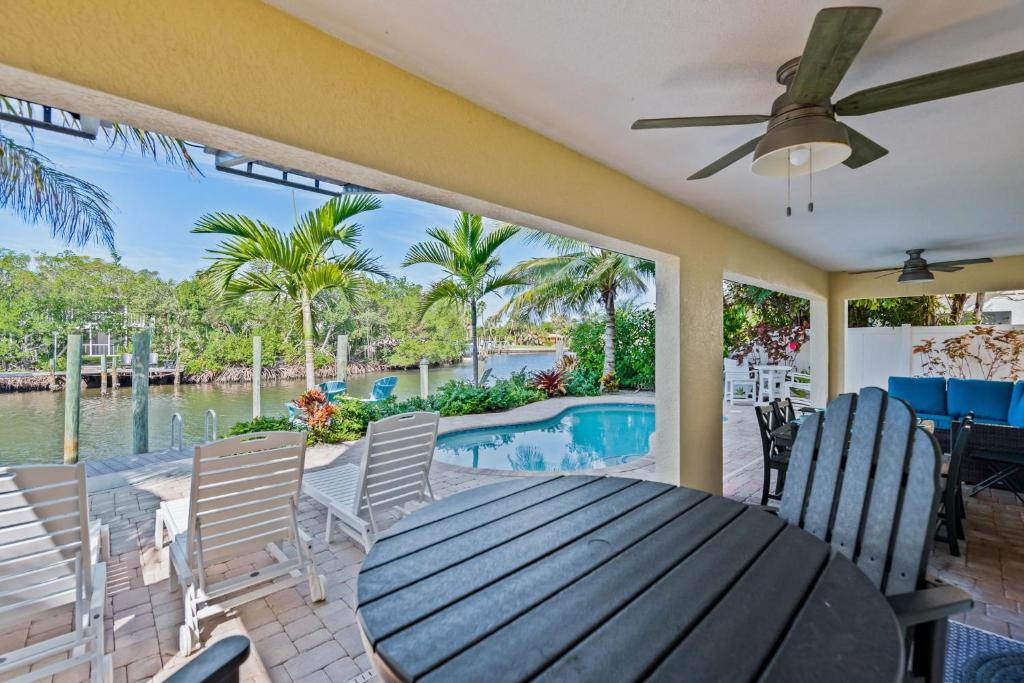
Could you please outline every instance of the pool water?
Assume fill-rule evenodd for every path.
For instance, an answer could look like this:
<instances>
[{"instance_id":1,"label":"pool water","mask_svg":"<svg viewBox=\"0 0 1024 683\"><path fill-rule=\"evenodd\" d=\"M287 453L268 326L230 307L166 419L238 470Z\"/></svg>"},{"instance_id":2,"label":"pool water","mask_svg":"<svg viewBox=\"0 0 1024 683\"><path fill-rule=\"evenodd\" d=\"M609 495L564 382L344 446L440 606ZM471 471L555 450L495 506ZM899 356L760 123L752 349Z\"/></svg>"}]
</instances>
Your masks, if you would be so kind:
<instances>
[{"instance_id":1,"label":"pool water","mask_svg":"<svg viewBox=\"0 0 1024 683\"><path fill-rule=\"evenodd\" d=\"M631 459L648 453L651 435L655 429L655 411L653 405L635 404L598 404L572 407L547 420L515 425L483 428L450 433L438 437L435 459L446 463L476 468L523 471L559 471L603 468L625 463Z\"/></svg>"}]
</instances>

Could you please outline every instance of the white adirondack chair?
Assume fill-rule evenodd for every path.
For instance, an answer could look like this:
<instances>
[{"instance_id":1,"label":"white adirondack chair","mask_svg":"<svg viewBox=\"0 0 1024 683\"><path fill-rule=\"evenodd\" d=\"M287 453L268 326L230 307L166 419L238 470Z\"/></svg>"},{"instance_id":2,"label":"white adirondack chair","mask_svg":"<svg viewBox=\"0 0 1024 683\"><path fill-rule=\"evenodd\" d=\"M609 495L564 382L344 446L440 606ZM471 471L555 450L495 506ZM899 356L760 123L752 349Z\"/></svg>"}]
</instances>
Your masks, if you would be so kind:
<instances>
[{"instance_id":1,"label":"white adirondack chair","mask_svg":"<svg viewBox=\"0 0 1024 683\"><path fill-rule=\"evenodd\" d=\"M188 655L200 641L202 620L308 580L312 601L326 599L324 577L316 574L307 537L298 528L296 512L303 473L306 434L299 432L263 432L232 437L195 447L190 498L162 502L156 514L155 540L157 549L163 548L165 531L170 539L171 589L175 589L175 574L183 593L185 620L179 631L179 647L182 655ZM265 548L276 561L267 567L211 583L206 574L212 566ZM294 559L287 556L278 544L286 540L296 551Z\"/></svg>"},{"instance_id":2,"label":"white adirondack chair","mask_svg":"<svg viewBox=\"0 0 1024 683\"><path fill-rule=\"evenodd\" d=\"M379 524L383 515L392 510L404 512L403 506L426 499L434 500L428 477L434 451L439 415L431 412L411 412L383 419L369 424L365 447L360 466L345 464L307 473L303 481L303 492L327 507L326 542L330 543L332 519L336 517L343 531L357 541L368 551L380 532Z\"/></svg>"},{"instance_id":3,"label":"white adirondack chair","mask_svg":"<svg viewBox=\"0 0 1024 683\"><path fill-rule=\"evenodd\" d=\"M74 608L72 631L11 652L0 653L0 680L25 682L48 679L61 672L89 663L91 681L108 683L113 680L111 657L104 654L104 608L106 597L106 564L97 560L96 541L107 533L96 523L89 520L85 464L73 465L38 465L0 468L0 631L7 632L28 626L29 622Z\"/></svg>"}]
</instances>

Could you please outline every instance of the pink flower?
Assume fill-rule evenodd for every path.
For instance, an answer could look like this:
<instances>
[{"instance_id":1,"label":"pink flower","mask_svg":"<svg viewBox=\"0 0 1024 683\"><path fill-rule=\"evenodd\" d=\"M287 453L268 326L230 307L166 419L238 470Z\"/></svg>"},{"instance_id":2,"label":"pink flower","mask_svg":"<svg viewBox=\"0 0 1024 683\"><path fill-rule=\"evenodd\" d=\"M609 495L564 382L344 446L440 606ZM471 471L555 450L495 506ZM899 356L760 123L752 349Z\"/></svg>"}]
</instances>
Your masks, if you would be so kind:
<instances>
[{"instance_id":1,"label":"pink flower","mask_svg":"<svg viewBox=\"0 0 1024 683\"><path fill-rule=\"evenodd\" d=\"M793 352L797 351L798 347L795 341L791 341L788 346L789 350Z\"/></svg>"}]
</instances>

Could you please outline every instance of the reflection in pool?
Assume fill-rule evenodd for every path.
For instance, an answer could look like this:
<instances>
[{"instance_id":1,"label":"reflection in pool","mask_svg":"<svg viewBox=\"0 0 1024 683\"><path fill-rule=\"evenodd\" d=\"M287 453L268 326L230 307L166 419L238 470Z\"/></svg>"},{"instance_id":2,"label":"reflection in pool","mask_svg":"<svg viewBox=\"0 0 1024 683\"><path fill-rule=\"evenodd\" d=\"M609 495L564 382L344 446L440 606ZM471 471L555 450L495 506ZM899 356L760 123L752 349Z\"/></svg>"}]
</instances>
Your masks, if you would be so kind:
<instances>
[{"instance_id":1,"label":"reflection in pool","mask_svg":"<svg viewBox=\"0 0 1024 683\"><path fill-rule=\"evenodd\" d=\"M654 405L636 404L595 404L570 408L547 420L516 425L499 426L454 432L438 437L435 459L446 463L477 468L529 471L577 470L607 467L622 464L633 458L648 453L650 437L656 427Z\"/></svg>"}]
</instances>

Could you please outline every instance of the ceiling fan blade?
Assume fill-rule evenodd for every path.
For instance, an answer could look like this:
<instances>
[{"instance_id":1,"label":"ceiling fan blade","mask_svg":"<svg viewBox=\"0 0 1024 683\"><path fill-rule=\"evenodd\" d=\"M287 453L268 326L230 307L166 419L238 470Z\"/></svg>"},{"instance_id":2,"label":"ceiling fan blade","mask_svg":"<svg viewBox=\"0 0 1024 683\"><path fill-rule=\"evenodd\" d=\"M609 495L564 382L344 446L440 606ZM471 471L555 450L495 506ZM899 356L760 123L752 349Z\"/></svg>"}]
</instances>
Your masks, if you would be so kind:
<instances>
[{"instance_id":1,"label":"ceiling fan blade","mask_svg":"<svg viewBox=\"0 0 1024 683\"><path fill-rule=\"evenodd\" d=\"M897 269L882 273L882 274L875 277L874 279L879 279L890 276L898 274L903 272L902 268Z\"/></svg>"},{"instance_id":2,"label":"ceiling fan blade","mask_svg":"<svg viewBox=\"0 0 1024 683\"><path fill-rule=\"evenodd\" d=\"M631 127L634 130L672 128L717 126L740 125L765 122L770 119L770 115L725 115L721 116L705 116L641 119L634 122Z\"/></svg>"},{"instance_id":3,"label":"ceiling fan blade","mask_svg":"<svg viewBox=\"0 0 1024 683\"><path fill-rule=\"evenodd\" d=\"M998 57L862 90L847 96L837 102L834 108L837 114L847 116L867 114L997 87L1024 82L1024 50Z\"/></svg>"},{"instance_id":4,"label":"ceiling fan blade","mask_svg":"<svg viewBox=\"0 0 1024 683\"><path fill-rule=\"evenodd\" d=\"M932 271L939 272L957 272L963 270L963 266L957 266L937 264L929 264L928 269Z\"/></svg>"},{"instance_id":5,"label":"ceiling fan blade","mask_svg":"<svg viewBox=\"0 0 1024 683\"><path fill-rule=\"evenodd\" d=\"M890 267L891 268L884 268L867 270L855 271L848 271L847 274L850 275L859 275L864 274L879 273L890 274L900 272L902 269L902 267L898 267L894 268Z\"/></svg>"},{"instance_id":6,"label":"ceiling fan blade","mask_svg":"<svg viewBox=\"0 0 1024 683\"><path fill-rule=\"evenodd\" d=\"M817 14L800 60L797 72L789 88L789 94L794 102L808 104L826 102L830 99L881 15L882 10L874 7L838 7L822 9Z\"/></svg>"},{"instance_id":7,"label":"ceiling fan blade","mask_svg":"<svg viewBox=\"0 0 1024 683\"><path fill-rule=\"evenodd\" d=\"M989 263L993 262L993 259L986 257L982 258L964 259L930 263L928 267L933 270L937 269L940 270L951 267L956 267L968 265Z\"/></svg>"},{"instance_id":8,"label":"ceiling fan blade","mask_svg":"<svg viewBox=\"0 0 1024 683\"><path fill-rule=\"evenodd\" d=\"M847 125L843 124L847 132L852 150L851 155L842 163L851 168L858 168L871 162L888 154L888 150Z\"/></svg>"},{"instance_id":9,"label":"ceiling fan blade","mask_svg":"<svg viewBox=\"0 0 1024 683\"><path fill-rule=\"evenodd\" d=\"M687 180L694 180L707 178L753 152L757 144L763 136L763 135L751 140L730 152L687 178Z\"/></svg>"}]
</instances>

